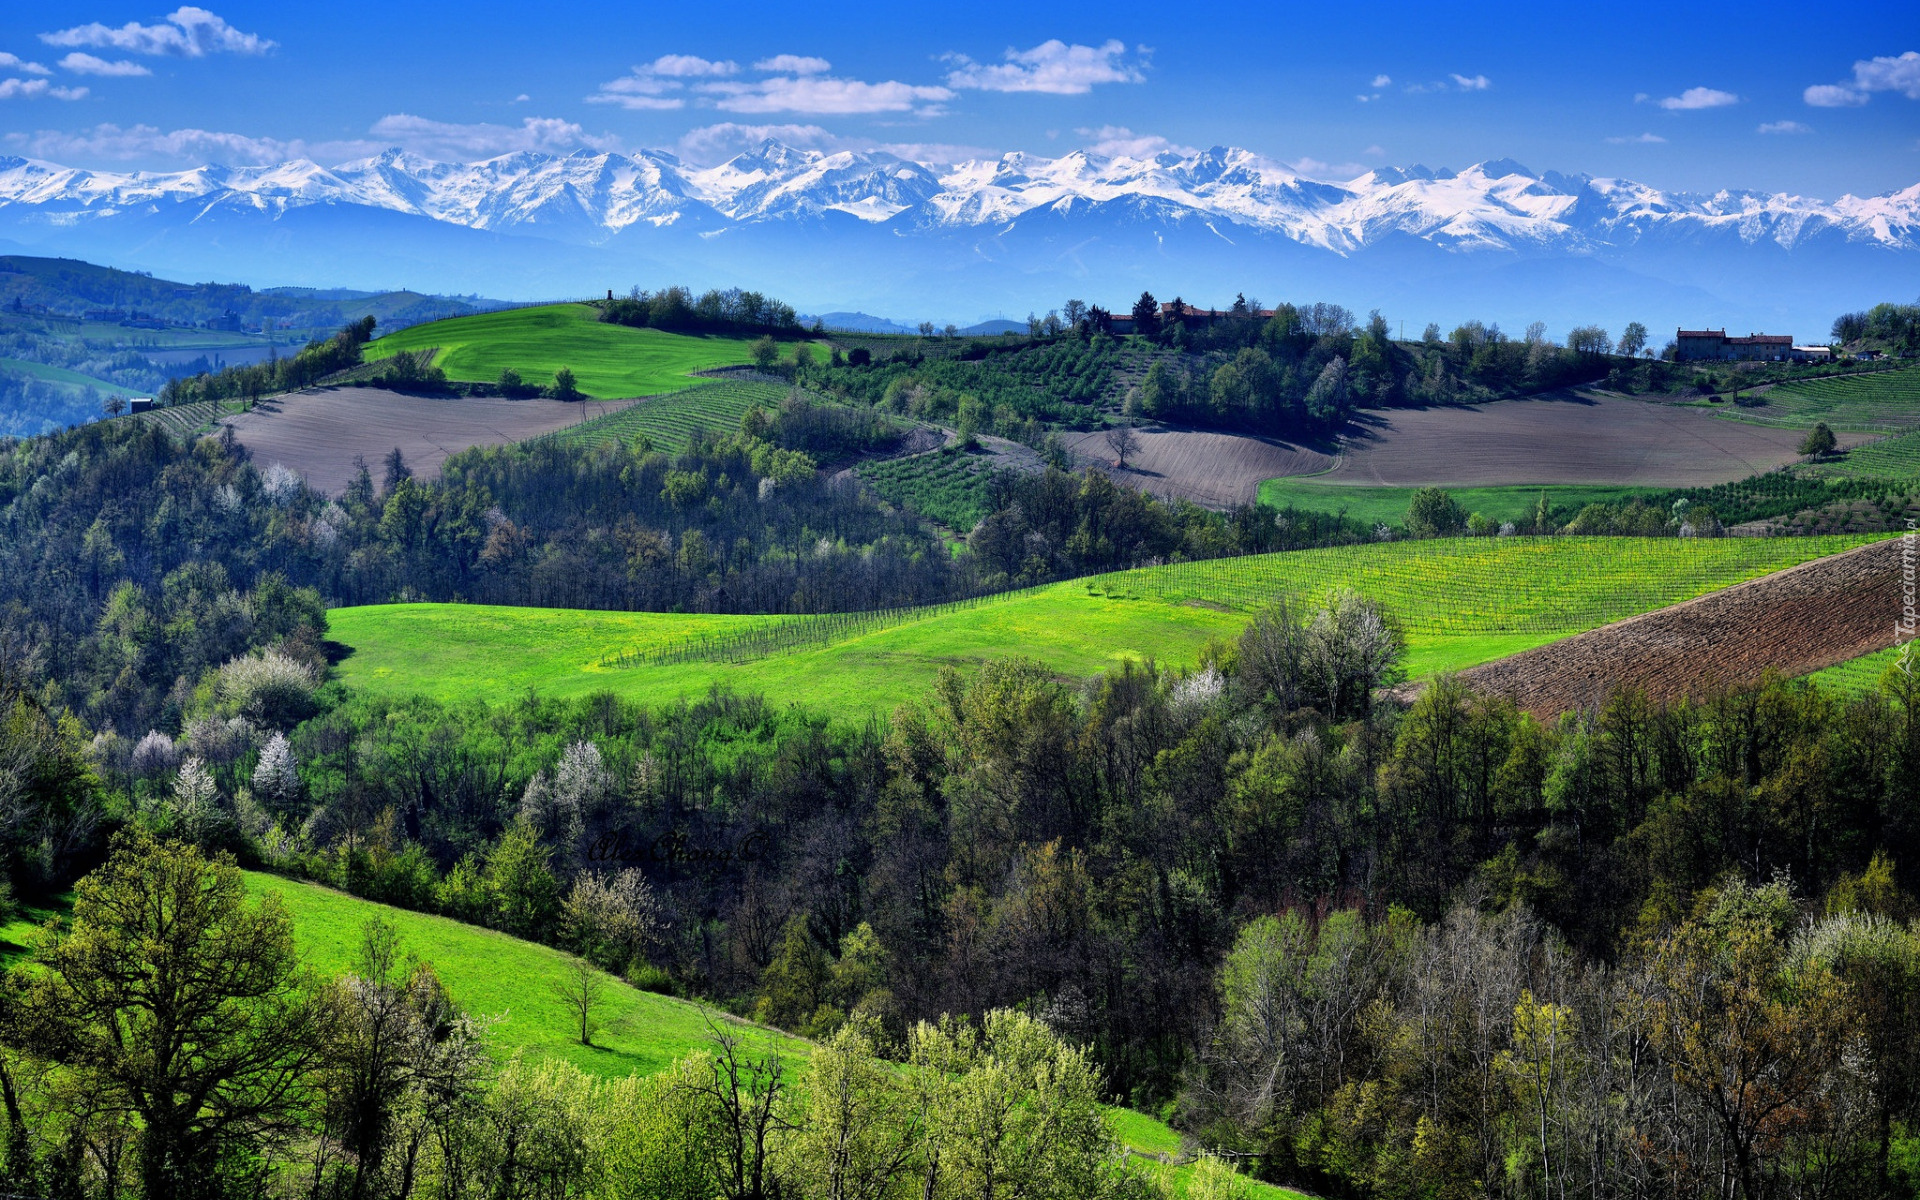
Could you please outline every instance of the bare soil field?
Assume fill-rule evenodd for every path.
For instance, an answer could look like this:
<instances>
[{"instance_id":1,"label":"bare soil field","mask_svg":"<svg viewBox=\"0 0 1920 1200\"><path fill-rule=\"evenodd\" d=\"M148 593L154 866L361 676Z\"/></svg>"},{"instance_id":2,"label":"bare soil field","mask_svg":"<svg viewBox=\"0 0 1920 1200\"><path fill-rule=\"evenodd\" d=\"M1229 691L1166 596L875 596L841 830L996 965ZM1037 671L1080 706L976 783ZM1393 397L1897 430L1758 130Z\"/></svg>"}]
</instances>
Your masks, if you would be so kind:
<instances>
[{"instance_id":1,"label":"bare soil field","mask_svg":"<svg viewBox=\"0 0 1920 1200\"><path fill-rule=\"evenodd\" d=\"M1704 410L1652 403L1608 394L1558 393L1473 406L1364 411L1348 429L1339 463L1315 481L1331 485L1458 486L1589 484L1665 487L1701 486L1736 480L1793 462L1805 431L1718 420ZM1840 444L1846 448L1870 439L1872 435L1840 433Z\"/></svg>"},{"instance_id":2,"label":"bare soil field","mask_svg":"<svg viewBox=\"0 0 1920 1200\"><path fill-rule=\"evenodd\" d=\"M1892 645L1894 620L1900 605L1901 542L1895 538L1815 561L1654 612L1632 618L1463 672L1461 677L1477 689L1503 695L1541 719L1601 703L1613 687L1636 687L1658 704L1752 683L1768 671L1797 677Z\"/></svg>"},{"instance_id":3,"label":"bare soil field","mask_svg":"<svg viewBox=\"0 0 1920 1200\"><path fill-rule=\"evenodd\" d=\"M445 458L469 447L507 444L546 433L627 407L633 400L566 402L542 399L514 400L480 397L424 397L365 387L338 387L292 393L261 402L251 411L222 419L262 468L278 461L300 473L312 488L337 496L354 477L356 455L363 456L379 477L381 460L397 445L417 477L436 477Z\"/></svg>"},{"instance_id":4,"label":"bare soil field","mask_svg":"<svg viewBox=\"0 0 1920 1200\"><path fill-rule=\"evenodd\" d=\"M1167 499L1184 499L1213 508L1255 503L1260 482L1277 476L1304 474L1327 470L1336 461L1326 453L1278 439L1222 432L1166 427L1138 429L1139 447L1123 469L1117 467L1103 430L1063 438L1076 466L1094 465L1119 482Z\"/></svg>"}]
</instances>

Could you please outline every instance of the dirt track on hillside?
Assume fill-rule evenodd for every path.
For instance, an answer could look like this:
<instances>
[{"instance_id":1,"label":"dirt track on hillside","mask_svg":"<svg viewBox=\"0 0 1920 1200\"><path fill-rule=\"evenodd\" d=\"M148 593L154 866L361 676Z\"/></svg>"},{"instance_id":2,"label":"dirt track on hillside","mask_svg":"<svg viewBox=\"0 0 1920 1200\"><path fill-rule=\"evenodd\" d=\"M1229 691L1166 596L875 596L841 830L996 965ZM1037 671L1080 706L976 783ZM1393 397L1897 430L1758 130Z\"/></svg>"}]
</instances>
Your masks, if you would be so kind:
<instances>
[{"instance_id":1,"label":"dirt track on hillside","mask_svg":"<svg viewBox=\"0 0 1920 1200\"><path fill-rule=\"evenodd\" d=\"M1456 486L1607 484L1671 487L1712 485L1767 471L1796 460L1805 430L1767 427L1719 419L1703 411L1604 394L1563 392L1472 406L1362 411L1348 428L1339 465L1315 481L1331 485ZM1842 445L1859 444L1873 435L1840 434Z\"/></svg>"},{"instance_id":2,"label":"dirt track on hillside","mask_svg":"<svg viewBox=\"0 0 1920 1200\"><path fill-rule=\"evenodd\" d=\"M543 434L629 406L634 400L565 402L541 399L515 400L481 397L423 397L361 386L303 390L263 401L252 410L223 420L263 469L278 461L300 473L312 488L337 496L355 476L354 456L363 456L379 479L382 459L397 446L417 477L436 478L446 457L470 447L501 445Z\"/></svg>"},{"instance_id":3,"label":"dirt track on hillside","mask_svg":"<svg viewBox=\"0 0 1920 1200\"><path fill-rule=\"evenodd\" d=\"M1894 620L1901 607L1902 542L1892 539L1802 565L1463 672L1460 677L1479 690L1504 695L1540 719L1600 704L1611 690L1626 687L1642 688L1654 702L1670 702L1752 683L1768 671L1794 677L1894 645Z\"/></svg>"},{"instance_id":4,"label":"dirt track on hillside","mask_svg":"<svg viewBox=\"0 0 1920 1200\"><path fill-rule=\"evenodd\" d=\"M1255 502L1260 481L1278 476L1319 472L1334 464L1331 455L1277 439L1213 431L1156 427L1138 430L1139 446L1124 469L1117 468L1104 431L1066 436L1064 440L1076 466L1092 465L1106 472L1113 480L1164 498L1185 499L1217 509Z\"/></svg>"}]
</instances>

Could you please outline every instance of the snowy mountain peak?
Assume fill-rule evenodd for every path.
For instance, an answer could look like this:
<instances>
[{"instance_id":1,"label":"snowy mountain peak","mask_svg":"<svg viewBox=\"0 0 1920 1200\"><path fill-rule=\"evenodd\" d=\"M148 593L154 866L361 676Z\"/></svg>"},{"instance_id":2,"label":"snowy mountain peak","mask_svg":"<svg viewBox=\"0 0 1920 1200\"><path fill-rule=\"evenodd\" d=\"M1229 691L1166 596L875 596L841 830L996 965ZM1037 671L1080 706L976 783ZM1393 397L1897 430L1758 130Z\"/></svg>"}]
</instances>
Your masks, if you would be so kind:
<instances>
[{"instance_id":1,"label":"snowy mountain peak","mask_svg":"<svg viewBox=\"0 0 1920 1200\"><path fill-rule=\"evenodd\" d=\"M1666 192L1630 181L1535 171L1511 159L1492 159L1457 172L1418 165L1376 168L1344 183L1310 179L1245 149L1218 145L1190 154L1167 149L1141 159L1079 150L1054 158L1018 152L944 167L877 151L800 149L770 137L716 166L696 169L657 149L626 154L580 149L563 156L524 150L473 163L435 161L397 148L330 168L306 160L238 169L212 164L174 173L80 171L16 156L0 158L0 213L17 222L66 223L172 203L210 211L237 204L276 216L318 204L405 213L468 228L595 243L637 226L717 229L768 222L853 220L923 230L1003 227L1026 216L1095 221L1105 211L1132 222L1201 222L1224 240L1236 226L1349 255L1389 237L1411 237L1454 251L1558 248L1578 253L1686 232L1790 248L1814 234L1902 250L1920 249L1920 184L1882 196L1824 201L1791 195L1728 190L1706 195Z\"/></svg>"}]
</instances>

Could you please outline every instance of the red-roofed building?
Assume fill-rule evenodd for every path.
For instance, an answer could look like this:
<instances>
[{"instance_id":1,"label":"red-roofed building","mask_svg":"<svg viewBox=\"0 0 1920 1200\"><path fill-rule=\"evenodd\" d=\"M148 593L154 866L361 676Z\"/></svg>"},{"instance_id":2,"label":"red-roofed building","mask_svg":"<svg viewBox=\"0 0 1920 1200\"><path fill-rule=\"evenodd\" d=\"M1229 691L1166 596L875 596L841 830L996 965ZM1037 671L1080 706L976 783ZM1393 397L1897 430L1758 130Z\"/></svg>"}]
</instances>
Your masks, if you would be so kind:
<instances>
[{"instance_id":1,"label":"red-roofed building","mask_svg":"<svg viewBox=\"0 0 1920 1200\"><path fill-rule=\"evenodd\" d=\"M1680 330L1676 334L1676 361L1786 361L1794 357L1793 338L1789 335L1751 334L1745 337L1729 337L1725 330Z\"/></svg>"}]
</instances>

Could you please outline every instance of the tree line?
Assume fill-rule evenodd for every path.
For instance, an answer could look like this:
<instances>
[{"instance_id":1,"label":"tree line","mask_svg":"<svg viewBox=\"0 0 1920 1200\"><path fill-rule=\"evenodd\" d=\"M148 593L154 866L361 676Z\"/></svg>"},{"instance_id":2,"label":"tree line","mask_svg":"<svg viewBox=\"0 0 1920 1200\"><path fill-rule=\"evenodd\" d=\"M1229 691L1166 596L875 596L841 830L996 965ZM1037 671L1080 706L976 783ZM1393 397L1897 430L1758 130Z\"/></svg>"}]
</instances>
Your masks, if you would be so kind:
<instances>
[{"instance_id":1,"label":"tree line","mask_svg":"<svg viewBox=\"0 0 1920 1200\"><path fill-rule=\"evenodd\" d=\"M650 292L634 287L627 296L595 302L602 321L630 326L696 333L797 335L802 332L795 309L781 301L757 292L738 289L711 289L696 296L689 288L674 286Z\"/></svg>"}]
</instances>

